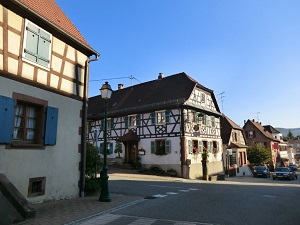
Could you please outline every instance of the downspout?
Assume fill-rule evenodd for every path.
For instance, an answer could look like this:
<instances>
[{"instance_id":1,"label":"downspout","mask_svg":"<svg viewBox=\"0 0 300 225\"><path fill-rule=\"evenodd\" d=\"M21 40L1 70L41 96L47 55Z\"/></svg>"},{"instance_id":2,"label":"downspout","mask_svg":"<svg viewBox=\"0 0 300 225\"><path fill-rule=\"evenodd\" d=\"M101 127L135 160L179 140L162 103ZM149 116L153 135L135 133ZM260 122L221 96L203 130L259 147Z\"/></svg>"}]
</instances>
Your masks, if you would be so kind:
<instances>
[{"instance_id":1,"label":"downspout","mask_svg":"<svg viewBox=\"0 0 300 225\"><path fill-rule=\"evenodd\" d=\"M83 100L82 109L82 114L81 133L81 157L80 170L79 195L80 197L84 197L85 177L86 157L86 131L87 111L87 96L88 96L87 92L88 90L87 83L89 76L89 66L90 62L98 60L99 56L97 53L94 58L90 59L87 59L85 63L84 82Z\"/></svg>"},{"instance_id":2,"label":"downspout","mask_svg":"<svg viewBox=\"0 0 300 225\"><path fill-rule=\"evenodd\" d=\"M183 140L185 135L183 134L185 133L184 128L184 115L183 108L181 107L179 108L180 116L180 141L181 149L180 147L181 158L180 163L181 161L181 177L184 178L185 176L183 175L184 171L184 168L183 168L186 163L185 160L185 153L184 140Z\"/></svg>"}]
</instances>

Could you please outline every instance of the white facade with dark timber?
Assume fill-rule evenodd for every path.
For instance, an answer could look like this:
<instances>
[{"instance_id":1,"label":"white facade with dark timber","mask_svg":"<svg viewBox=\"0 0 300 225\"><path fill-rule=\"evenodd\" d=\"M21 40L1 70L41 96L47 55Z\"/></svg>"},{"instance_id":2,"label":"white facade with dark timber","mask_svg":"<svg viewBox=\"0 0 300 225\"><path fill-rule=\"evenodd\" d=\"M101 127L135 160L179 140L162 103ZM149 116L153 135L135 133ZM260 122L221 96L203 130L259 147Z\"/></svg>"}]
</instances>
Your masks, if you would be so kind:
<instances>
[{"instance_id":1,"label":"white facade with dark timber","mask_svg":"<svg viewBox=\"0 0 300 225\"><path fill-rule=\"evenodd\" d=\"M222 143L220 129L220 112L213 91L203 86L184 73L163 77L161 73L158 79L126 88L122 88L113 92L111 98L108 103L108 130L107 134L108 142L107 148L109 160L115 161L118 154L116 151L116 141L121 142L123 150L121 155L123 162L135 165L140 163L143 168L150 168L157 167L163 169L164 171L175 170L180 177L195 179L202 177L202 153L204 148L209 151L208 166L208 174L214 174L223 173L222 156ZM88 141L95 144L96 139L101 153L103 152L104 100L99 96L89 98L88 116L89 130ZM100 130L96 138L94 130Z\"/></svg>"},{"instance_id":2,"label":"white facade with dark timber","mask_svg":"<svg viewBox=\"0 0 300 225\"><path fill-rule=\"evenodd\" d=\"M61 10L54 0L31 1L27 0L13 0L7 1L0 0L0 173L4 174L7 178L29 202L40 202L48 200L67 198L78 196L79 190L81 151L82 140L81 135L83 103L87 90L87 69L90 55L98 58L98 53L93 50L87 43L76 28Z\"/></svg>"}]
</instances>

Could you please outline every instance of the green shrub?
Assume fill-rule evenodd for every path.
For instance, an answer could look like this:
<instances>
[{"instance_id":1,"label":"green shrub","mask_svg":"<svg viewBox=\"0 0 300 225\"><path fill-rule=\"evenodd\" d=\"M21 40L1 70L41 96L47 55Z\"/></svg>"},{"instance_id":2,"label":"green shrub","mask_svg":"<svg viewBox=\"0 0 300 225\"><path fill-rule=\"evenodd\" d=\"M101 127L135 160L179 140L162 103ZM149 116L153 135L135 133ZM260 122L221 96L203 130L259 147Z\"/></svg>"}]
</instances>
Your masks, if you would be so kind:
<instances>
[{"instance_id":1,"label":"green shrub","mask_svg":"<svg viewBox=\"0 0 300 225\"><path fill-rule=\"evenodd\" d=\"M89 195L94 194L98 192L100 188L100 181L96 179L86 179L85 182L85 193Z\"/></svg>"},{"instance_id":2,"label":"green shrub","mask_svg":"<svg viewBox=\"0 0 300 225\"><path fill-rule=\"evenodd\" d=\"M86 169L85 173L88 179L89 178L95 178L95 174L98 173L99 173L101 164L100 159L99 149L100 148L96 147L90 143L87 142L86 145Z\"/></svg>"}]
</instances>

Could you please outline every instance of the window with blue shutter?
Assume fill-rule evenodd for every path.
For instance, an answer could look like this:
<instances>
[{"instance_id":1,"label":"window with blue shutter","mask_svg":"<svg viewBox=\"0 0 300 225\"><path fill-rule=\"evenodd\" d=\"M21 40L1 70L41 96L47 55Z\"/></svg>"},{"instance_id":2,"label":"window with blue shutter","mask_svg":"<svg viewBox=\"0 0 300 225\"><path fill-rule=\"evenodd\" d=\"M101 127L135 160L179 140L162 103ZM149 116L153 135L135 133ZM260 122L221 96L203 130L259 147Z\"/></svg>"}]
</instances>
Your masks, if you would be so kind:
<instances>
[{"instance_id":1,"label":"window with blue shutter","mask_svg":"<svg viewBox=\"0 0 300 225\"><path fill-rule=\"evenodd\" d=\"M15 100L11 98L3 96L0 96L0 143L11 143L12 141L13 126L14 116L14 108Z\"/></svg>"},{"instance_id":2,"label":"window with blue shutter","mask_svg":"<svg viewBox=\"0 0 300 225\"><path fill-rule=\"evenodd\" d=\"M165 150L166 154L170 154L171 152L171 140L166 140L165 143Z\"/></svg>"},{"instance_id":3,"label":"window with blue shutter","mask_svg":"<svg viewBox=\"0 0 300 225\"><path fill-rule=\"evenodd\" d=\"M46 125L45 134L45 142L44 140L45 145L55 145L56 143L57 134L58 118L58 108L51 107L47 107Z\"/></svg>"},{"instance_id":4,"label":"window with blue shutter","mask_svg":"<svg viewBox=\"0 0 300 225\"><path fill-rule=\"evenodd\" d=\"M52 35L49 33L43 30L34 24L26 20L26 27L24 35L25 39L24 44L23 56L24 58L41 65L48 67L50 67L50 59L51 43Z\"/></svg>"},{"instance_id":5,"label":"window with blue shutter","mask_svg":"<svg viewBox=\"0 0 300 225\"><path fill-rule=\"evenodd\" d=\"M168 123L170 122L170 110L166 110L165 113L165 122Z\"/></svg>"},{"instance_id":6,"label":"window with blue shutter","mask_svg":"<svg viewBox=\"0 0 300 225\"><path fill-rule=\"evenodd\" d=\"M155 141L151 141L151 154L155 154L155 149L156 151L155 146Z\"/></svg>"},{"instance_id":7,"label":"window with blue shutter","mask_svg":"<svg viewBox=\"0 0 300 225\"><path fill-rule=\"evenodd\" d=\"M153 126L156 122L156 114L157 113L154 112L150 113L150 117L151 123Z\"/></svg>"}]
</instances>

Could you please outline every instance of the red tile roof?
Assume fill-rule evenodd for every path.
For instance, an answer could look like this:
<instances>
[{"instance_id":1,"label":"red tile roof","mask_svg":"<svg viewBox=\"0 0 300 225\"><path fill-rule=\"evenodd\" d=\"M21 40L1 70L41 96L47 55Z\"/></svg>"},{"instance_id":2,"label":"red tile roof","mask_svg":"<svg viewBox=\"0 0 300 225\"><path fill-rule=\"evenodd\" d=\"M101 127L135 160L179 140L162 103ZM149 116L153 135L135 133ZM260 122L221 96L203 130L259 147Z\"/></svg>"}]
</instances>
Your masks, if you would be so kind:
<instances>
[{"instance_id":1,"label":"red tile roof","mask_svg":"<svg viewBox=\"0 0 300 225\"><path fill-rule=\"evenodd\" d=\"M71 21L61 9L57 3L53 0L15 0L13 1L18 2L27 7L43 18L47 21L51 23L71 36L79 42L84 45L90 48L90 46L88 43L79 31Z\"/></svg>"}]
</instances>

